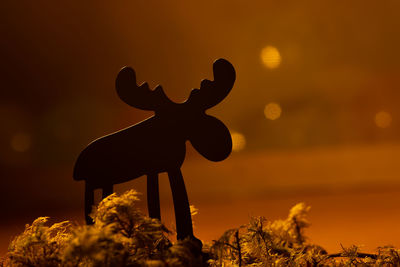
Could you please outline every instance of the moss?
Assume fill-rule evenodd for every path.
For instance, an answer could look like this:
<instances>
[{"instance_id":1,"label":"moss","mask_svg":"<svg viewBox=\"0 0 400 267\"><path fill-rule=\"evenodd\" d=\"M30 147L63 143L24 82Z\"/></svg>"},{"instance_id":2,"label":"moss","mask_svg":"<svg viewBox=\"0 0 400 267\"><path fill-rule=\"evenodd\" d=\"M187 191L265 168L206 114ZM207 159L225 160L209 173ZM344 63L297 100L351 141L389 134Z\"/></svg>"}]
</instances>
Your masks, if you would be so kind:
<instances>
[{"instance_id":1,"label":"moss","mask_svg":"<svg viewBox=\"0 0 400 267\"><path fill-rule=\"evenodd\" d=\"M344 249L341 253L329 254L320 246L309 243L304 234L304 229L309 226L307 215L310 208L302 203L296 205L290 210L288 218L284 220L269 221L262 217L252 217L249 223L234 229L227 230L219 239L204 245L202 250L197 243L190 240L185 240L172 243L168 238L171 233L161 222L143 215L137 208L135 204L139 199L136 191L130 190L120 196L113 194L103 200L92 214L95 224L90 226L84 226L74 225L67 221L54 224L49 226L47 217L38 218L10 243L8 252L1 262L0 266L188 266L400 266L400 250L392 247L379 247L376 254L368 254L360 252L358 247L354 246Z\"/></svg>"}]
</instances>

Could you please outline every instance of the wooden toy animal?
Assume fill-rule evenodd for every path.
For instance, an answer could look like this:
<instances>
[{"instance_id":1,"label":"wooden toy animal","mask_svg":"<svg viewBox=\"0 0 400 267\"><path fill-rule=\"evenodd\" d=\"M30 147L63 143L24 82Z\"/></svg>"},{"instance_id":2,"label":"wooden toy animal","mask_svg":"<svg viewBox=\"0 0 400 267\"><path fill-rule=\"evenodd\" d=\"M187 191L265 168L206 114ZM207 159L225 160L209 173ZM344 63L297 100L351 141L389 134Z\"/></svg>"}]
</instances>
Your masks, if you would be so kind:
<instances>
[{"instance_id":1,"label":"wooden toy animal","mask_svg":"<svg viewBox=\"0 0 400 267\"><path fill-rule=\"evenodd\" d=\"M232 142L229 130L221 121L214 117L206 114L206 110L216 105L226 97L232 88L235 80L235 71L233 67L227 60L219 59L214 62L213 67L214 81L203 80L199 89L193 89L188 99L182 103L175 103L166 96L161 86L157 86L154 90L150 90L147 82L137 86L135 71L129 67L124 67L119 73L116 79L116 89L120 98L129 105L142 110L150 110L156 112L153 116L137 124L100 138L90 143L80 154L75 165L73 176L74 180L85 180L85 216L87 224L92 224L93 220L89 216L94 200L94 190L101 188L103 199L113 192L113 185L125 182L147 174L147 196L149 217L160 219L160 212L158 174L162 172L167 172L173 197L177 232L177 239L194 238L189 203L183 177L180 169L186 154L186 141L189 140L193 146L202 156L212 161L221 161L228 157L232 149Z\"/></svg>"}]
</instances>

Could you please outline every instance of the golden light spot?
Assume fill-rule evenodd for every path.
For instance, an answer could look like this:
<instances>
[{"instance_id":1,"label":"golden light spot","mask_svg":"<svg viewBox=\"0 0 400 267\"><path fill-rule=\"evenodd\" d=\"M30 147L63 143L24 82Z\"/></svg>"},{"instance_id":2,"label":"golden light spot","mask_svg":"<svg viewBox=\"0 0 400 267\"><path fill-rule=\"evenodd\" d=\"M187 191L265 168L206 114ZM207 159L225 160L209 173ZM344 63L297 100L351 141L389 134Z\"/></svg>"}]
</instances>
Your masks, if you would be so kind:
<instances>
[{"instance_id":1,"label":"golden light spot","mask_svg":"<svg viewBox=\"0 0 400 267\"><path fill-rule=\"evenodd\" d=\"M273 46L267 46L261 50L261 59L263 63L267 68L273 69L278 68L281 62L281 56L277 48Z\"/></svg>"},{"instance_id":2,"label":"golden light spot","mask_svg":"<svg viewBox=\"0 0 400 267\"><path fill-rule=\"evenodd\" d=\"M236 132L232 132L231 134L232 142L232 150L236 152L240 151L244 149L246 145L246 140L244 135L240 133Z\"/></svg>"},{"instance_id":3,"label":"golden light spot","mask_svg":"<svg viewBox=\"0 0 400 267\"><path fill-rule=\"evenodd\" d=\"M281 115L282 110L281 109L280 105L277 103L272 102L266 105L264 110L264 114L267 119L274 120L278 119Z\"/></svg>"},{"instance_id":4,"label":"golden light spot","mask_svg":"<svg viewBox=\"0 0 400 267\"><path fill-rule=\"evenodd\" d=\"M29 134L25 133L16 133L11 139L10 144L13 149L18 152L24 152L28 150L31 146L31 137Z\"/></svg>"},{"instance_id":5,"label":"golden light spot","mask_svg":"<svg viewBox=\"0 0 400 267\"><path fill-rule=\"evenodd\" d=\"M376 114L374 119L376 126L382 128L386 128L390 126L392 121L392 117L390 113L383 111L381 111Z\"/></svg>"}]
</instances>

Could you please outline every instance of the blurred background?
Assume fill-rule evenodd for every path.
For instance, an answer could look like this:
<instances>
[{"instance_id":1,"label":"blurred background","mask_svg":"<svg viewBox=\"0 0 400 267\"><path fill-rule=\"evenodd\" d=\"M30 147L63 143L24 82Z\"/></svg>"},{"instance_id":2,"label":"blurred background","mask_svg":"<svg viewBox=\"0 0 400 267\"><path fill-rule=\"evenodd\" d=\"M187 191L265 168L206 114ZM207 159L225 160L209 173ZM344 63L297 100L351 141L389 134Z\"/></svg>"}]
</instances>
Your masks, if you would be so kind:
<instances>
[{"instance_id":1,"label":"blurred background","mask_svg":"<svg viewBox=\"0 0 400 267\"><path fill-rule=\"evenodd\" d=\"M120 67L128 65L136 69L138 82L147 81L153 87L161 83L167 95L176 102L185 101L192 88L198 88L202 79L212 79L212 62L218 58L226 58L236 67L237 78L234 88L226 99L208 112L225 122L232 134L234 151L227 160L217 163L209 162L199 156L189 145L183 171L191 203L200 210L194 218L196 236L206 241L218 238L225 230L248 222L250 216L262 215L270 219L285 218L291 206L299 202L305 202L312 207L310 214L311 228L305 233L311 240L334 252L351 244L364 245L364 251L372 251L376 247L390 244L400 246L400 173L398 161L400 157L400 61L400 3L396 1L255 1L247 2L232 0L191 2L172 0L168 1L105 1L101 2L71 1L2 1L0 5L0 204L0 254L5 253L10 240L37 216L51 216L55 221L69 219L83 223L83 182L72 181L72 167L81 150L93 139L136 123L153 114L127 106L118 98L113 84ZM169 228L174 222L170 189L165 175L161 175L162 217ZM117 193L133 188L143 192L142 199L146 199L144 177L116 187ZM140 206L146 212L146 202Z\"/></svg>"}]
</instances>

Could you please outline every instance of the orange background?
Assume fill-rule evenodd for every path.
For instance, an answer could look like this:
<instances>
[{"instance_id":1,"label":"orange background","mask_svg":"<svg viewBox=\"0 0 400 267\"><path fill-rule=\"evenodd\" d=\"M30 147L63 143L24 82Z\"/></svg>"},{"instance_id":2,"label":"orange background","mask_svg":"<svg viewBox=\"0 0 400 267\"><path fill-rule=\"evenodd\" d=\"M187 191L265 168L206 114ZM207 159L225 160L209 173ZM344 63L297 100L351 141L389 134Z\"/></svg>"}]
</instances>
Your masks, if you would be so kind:
<instances>
[{"instance_id":1,"label":"orange background","mask_svg":"<svg viewBox=\"0 0 400 267\"><path fill-rule=\"evenodd\" d=\"M9 241L36 217L48 215L58 219L83 220L83 184L72 181L72 167L80 151L93 139L140 121L152 114L129 107L118 99L114 86L115 77L122 66L129 65L137 70L138 82L147 81L153 87L160 82L169 97L178 102L186 99L191 89L199 86L201 79L212 78L212 61L221 57L228 59L236 68L237 81L230 95L209 112L225 122L233 133L235 149L230 158L220 163L207 162L189 147L183 170L190 200L201 212L195 216L195 232L199 238L209 241L218 237L225 230L247 222L250 215L262 215L270 219L285 218L290 207L299 202L305 202L313 207L310 214L311 228L305 233L315 242L334 252L340 249L340 245L364 244L366 252L386 244L400 245L399 217L400 187L398 160L400 155L400 110L397 105L400 94L400 22L398 15L400 4L396 1L250 1L214 1L188 2L174 1L115 1L106 3L30 1L5 2L0 4L0 79L1 83L0 100L0 199L2 214L0 225L0 252L5 253ZM161 176L161 199L167 227L174 223L168 183ZM133 187L145 193L145 179L141 178L117 187L118 193ZM273 109L265 109L271 102Z\"/></svg>"}]
</instances>

